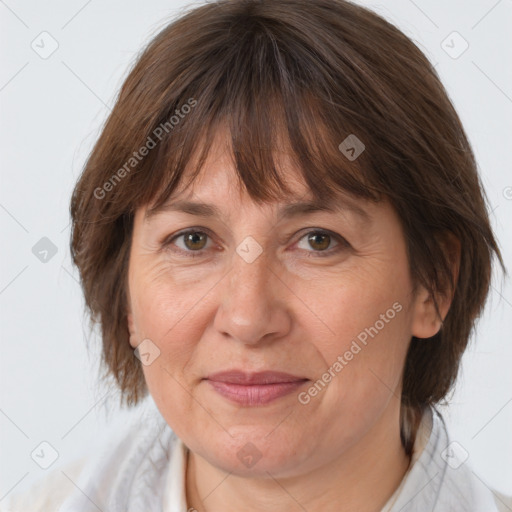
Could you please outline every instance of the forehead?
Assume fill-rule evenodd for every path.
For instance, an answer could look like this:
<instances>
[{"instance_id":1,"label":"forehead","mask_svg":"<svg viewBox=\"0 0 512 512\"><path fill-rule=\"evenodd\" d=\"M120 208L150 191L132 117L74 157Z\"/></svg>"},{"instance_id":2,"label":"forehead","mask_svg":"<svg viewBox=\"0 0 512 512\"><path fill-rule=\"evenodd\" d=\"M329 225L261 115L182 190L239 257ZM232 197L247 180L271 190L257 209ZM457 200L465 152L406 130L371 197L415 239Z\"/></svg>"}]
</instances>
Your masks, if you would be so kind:
<instances>
[{"instance_id":1,"label":"forehead","mask_svg":"<svg viewBox=\"0 0 512 512\"><path fill-rule=\"evenodd\" d=\"M198 153L192 156L185 168L177 186L164 202L156 207L154 202L145 208L144 220L148 221L162 213L175 211L203 217L233 218L242 209L262 209L276 212L277 218L286 218L321 211L344 213L356 213L360 220L369 221L369 216L367 212L368 201L352 196L338 188L332 199L328 201L324 198L315 197L305 181L301 171L289 154L289 147L280 139L272 151L276 169L288 190L279 189L271 192L275 199L254 202L247 192L238 172L230 143L231 139L228 129L224 124L216 133L200 171L197 173L198 161Z\"/></svg>"},{"instance_id":2,"label":"forehead","mask_svg":"<svg viewBox=\"0 0 512 512\"><path fill-rule=\"evenodd\" d=\"M183 172L178 186L166 200L165 205L179 201L197 201L221 203L223 208L227 208L236 201L247 205L251 200L246 193L237 173L232 152L226 132L224 130L215 137L210 148L206 159L199 173L194 177L197 161L197 155L193 156ZM280 199L272 202L276 203L291 201L299 199L311 199L311 194L309 188L304 182L299 170L294 167L287 153L277 151L275 161L279 168L280 175L292 192L287 195L283 190ZM153 203L147 209L149 218L153 213Z\"/></svg>"},{"instance_id":3,"label":"forehead","mask_svg":"<svg viewBox=\"0 0 512 512\"><path fill-rule=\"evenodd\" d=\"M232 199L247 200L245 189L241 183L230 150L218 150L209 156L200 172L186 189L180 187L174 192L173 197L179 196L185 198L203 196L211 197L220 196L227 196ZM276 163L279 168L280 175L291 190L291 194L286 194L282 190L280 200L284 201L302 197L307 197L311 196L309 188L304 182L299 170L294 167L288 155L279 153L276 158ZM188 179L190 172L188 168L184 175L184 182Z\"/></svg>"},{"instance_id":4,"label":"forehead","mask_svg":"<svg viewBox=\"0 0 512 512\"><path fill-rule=\"evenodd\" d=\"M186 190L178 190L173 194L158 208L149 208L145 211L144 220L149 223L153 218L166 213L178 212L205 218L212 217L223 218L227 220L240 213L240 209L251 208L276 210L276 215L279 220L287 219L317 212L325 212L341 214L352 213L363 226L370 222L370 216L359 200L340 193L338 200L320 201L314 198L307 187L301 182L296 173L291 173L287 181L291 186L293 193L282 199L255 205L247 195L242 193L237 183L235 170L220 159L210 170L206 165L194 182Z\"/></svg>"}]
</instances>

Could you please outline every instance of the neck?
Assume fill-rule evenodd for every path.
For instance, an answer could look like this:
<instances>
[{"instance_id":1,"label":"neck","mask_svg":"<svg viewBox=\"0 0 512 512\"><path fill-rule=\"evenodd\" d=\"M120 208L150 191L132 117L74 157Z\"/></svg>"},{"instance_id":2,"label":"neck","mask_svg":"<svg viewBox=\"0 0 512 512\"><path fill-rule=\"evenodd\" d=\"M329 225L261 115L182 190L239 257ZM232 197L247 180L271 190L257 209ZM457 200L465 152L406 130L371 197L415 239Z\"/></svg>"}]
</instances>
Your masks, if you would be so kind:
<instances>
[{"instance_id":1,"label":"neck","mask_svg":"<svg viewBox=\"0 0 512 512\"><path fill-rule=\"evenodd\" d=\"M377 512L382 508L399 485L407 471L410 461L401 444L398 417L392 422L386 412L359 442L328 464L303 474L286 478L275 478L269 473L267 478L250 479L229 474L213 466L196 454L189 452L186 479L187 509L203 512L265 511L286 512L294 508L317 512Z\"/></svg>"}]
</instances>

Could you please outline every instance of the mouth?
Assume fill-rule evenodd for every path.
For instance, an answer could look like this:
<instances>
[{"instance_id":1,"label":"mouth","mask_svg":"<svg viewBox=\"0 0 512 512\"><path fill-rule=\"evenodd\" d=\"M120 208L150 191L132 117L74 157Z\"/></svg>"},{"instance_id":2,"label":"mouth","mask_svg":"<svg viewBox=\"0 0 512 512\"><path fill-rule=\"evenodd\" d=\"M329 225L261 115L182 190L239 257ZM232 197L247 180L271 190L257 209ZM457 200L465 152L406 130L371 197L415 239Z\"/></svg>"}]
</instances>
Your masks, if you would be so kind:
<instances>
[{"instance_id":1,"label":"mouth","mask_svg":"<svg viewBox=\"0 0 512 512\"><path fill-rule=\"evenodd\" d=\"M240 405L247 406L257 406L267 404L277 399L290 394L310 379L281 372L268 371L256 373L248 373L236 370L232 371L222 372L210 375L205 379L214 391L231 401Z\"/></svg>"}]
</instances>

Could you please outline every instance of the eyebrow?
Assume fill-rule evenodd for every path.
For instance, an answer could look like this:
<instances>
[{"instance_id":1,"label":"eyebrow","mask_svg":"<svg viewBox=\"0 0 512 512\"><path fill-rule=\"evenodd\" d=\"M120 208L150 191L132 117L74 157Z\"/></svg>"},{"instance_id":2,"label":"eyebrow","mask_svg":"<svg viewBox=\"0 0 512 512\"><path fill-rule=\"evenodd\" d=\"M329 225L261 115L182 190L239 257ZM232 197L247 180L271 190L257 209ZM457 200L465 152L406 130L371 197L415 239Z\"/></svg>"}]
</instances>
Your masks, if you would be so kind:
<instances>
[{"instance_id":1,"label":"eyebrow","mask_svg":"<svg viewBox=\"0 0 512 512\"><path fill-rule=\"evenodd\" d=\"M352 202L341 200L337 204L313 201L300 201L287 204L282 206L278 211L278 220L288 219L317 212L344 213L342 212L350 211L357 215L364 223L369 223L370 217L366 211ZM148 221L152 218L161 213L174 211L205 218L216 217L222 218L222 212L217 206L207 203L182 200L165 203L159 207L146 210L144 220Z\"/></svg>"}]
</instances>

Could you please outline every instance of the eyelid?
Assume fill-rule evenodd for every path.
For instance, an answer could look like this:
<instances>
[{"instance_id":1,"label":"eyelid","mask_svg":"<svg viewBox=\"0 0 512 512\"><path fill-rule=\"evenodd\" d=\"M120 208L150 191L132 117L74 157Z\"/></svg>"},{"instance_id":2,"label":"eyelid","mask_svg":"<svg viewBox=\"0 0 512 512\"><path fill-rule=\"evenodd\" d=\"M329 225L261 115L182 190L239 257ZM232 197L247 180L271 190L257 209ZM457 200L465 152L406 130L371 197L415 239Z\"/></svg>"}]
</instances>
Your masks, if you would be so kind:
<instances>
[{"instance_id":1,"label":"eyelid","mask_svg":"<svg viewBox=\"0 0 512 512\"><path fill-rule=\"evenodd\" d=\"M296 241L293 245L297 245L305 236L315 233L325 234L336 240L337 244L335 247L322 251L305 251L313 254L317 257L332 255L336 253L343 248L350 248L351 244L341 235L325 228L315 227L308 227L295 233L298 237ZM191 233L203 233L207 235L213 243L213 234L208 228L198 227L188 227L164 238L160 243L161 248L165 249L178 238ZM203 255L207 248L196 251L187 250L177 247L174 252L184 253L190 257L195 257ZM279 243L285 242L292 237L287 234Z\"/></svg>"},{"instance_id":2,"label":"eyelid","mask_svg":"<svg viewBox=\"0 0 512 512\"><path fill-rule=\"evenodd\" d=\"M307 230L298 237L297 241L293 245L297 245L303 238L310 234L315 234L319 233L328 235L338 243L335 246L329 249L322 251L315 251L313 250L305 252L312 254L316 257L330 256L336 254L344 248L347 249L352 247L350 243L341 235L328 229L324 228L309 227L304 229ZM299 233L303 232L301 230Z\"/></svg>"},{"instance_id":3,"label":"eyelid","mask_svg":"<svg viewBox=\"0 0 512 512\"><path fill-rule=\"evenodd\" d=\"M178 238L191 233L203 233L207 235L209 239L213 241L213 235L211 231L206 228L200 227L191 227L179 231L169 236L163 238L160 243L160 248L165 249ZM178 247L178 252L186 252L184 253L199 255L203 253L207 249L202 249L198 251L187 251Z\"/></svg>"}]
</instances>

